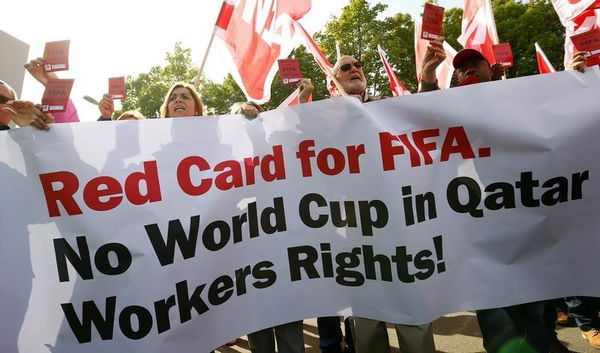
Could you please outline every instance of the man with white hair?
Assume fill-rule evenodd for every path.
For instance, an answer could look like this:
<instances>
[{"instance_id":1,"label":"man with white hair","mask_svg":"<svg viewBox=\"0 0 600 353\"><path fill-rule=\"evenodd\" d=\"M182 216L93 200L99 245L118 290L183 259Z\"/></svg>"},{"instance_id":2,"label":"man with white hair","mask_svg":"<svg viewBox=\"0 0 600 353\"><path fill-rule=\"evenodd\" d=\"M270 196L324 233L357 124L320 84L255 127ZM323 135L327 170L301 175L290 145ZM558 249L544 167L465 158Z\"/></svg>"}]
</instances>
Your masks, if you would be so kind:
<instances>
[{"instance_id":1,"label":"man with white hair","mask_svg":"<svg viewBox=\"0 0 600 353\"><path fill-rule=\"evenodd\" d=\"M336 79L347 95L358 98L362 103L366 103L387 98L382 96L371 96L366 92L367 82L363 69L363 63L352 56L345 55L338 58L333 68L333 72ZM357 353L368 353L372 352L383 353L390 352L389 339L385 322L363 318L354 317L351 324L354 341L354 348ZM431 323L418 326L398 324L394 324L400 347L402 353L436 353ZM302 92L311 94L314 87L305 79L300 85Z\"/></svg>"}]
</instances>

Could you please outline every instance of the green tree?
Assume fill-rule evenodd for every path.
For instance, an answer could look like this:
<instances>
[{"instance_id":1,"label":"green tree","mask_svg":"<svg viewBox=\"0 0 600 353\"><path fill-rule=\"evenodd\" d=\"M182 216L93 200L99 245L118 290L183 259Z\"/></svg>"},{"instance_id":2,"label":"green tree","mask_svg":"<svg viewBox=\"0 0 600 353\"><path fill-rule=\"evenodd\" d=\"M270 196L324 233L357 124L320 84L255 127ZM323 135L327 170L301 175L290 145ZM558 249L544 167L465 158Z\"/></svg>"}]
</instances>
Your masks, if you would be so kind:
<instances>
[{"instance_id":1,"label":"green tree","mask_svg":"<svg viewBox=\"0 0 600 353\"><path fill-rule=\"evenodd\" d=\"M562 59L564 54L563 47L565 32L551 3L547 0L532 0L525 2L510 0L493 0L492 4L499 38L501 42L510 42L513 52L515 66L507 71L509 77L517 77L536 74L538 73L534 44L536 40L544 50L549 59L559 71L563 69ZM454 8L445 12L444 25L444 34L448 43L458 50L463 47L456 41L461 32L462 9Z\"/></svg>"},{"instance_id":2,"label":"green tree","mask_svg":"<svg viewBox=\"0 0 600 353\"><path fill-rule=\"evenodd\" d=\"M208 80L203 80L199 92L207 108L206 114L210 115L219 114L217 115L225 114L229 114L231 105L236 102L247 101L243 93L233 78L231 74L228 74L222 83L218 84Z\"/></svg>"},{"instance_id":3,"label":"green tree","mask_svg":"<svg viewBox=\"0 0 600 353\"><path fill-rule=\"evenodd\" d=\"M391 26L398 25L398 21L391 19L378 19L382 12L386 9L387 5L378 3L372 6L365 0L350 0L349 4L344 7L339 17L333 17L325 26L324 33L315 33L315 38L320 44L321 48L333 63L336 52L336 43L339 43L342 54L351 55L364 63L364 71L368 86L369 93L390 95L387 78L383 74L377 48L377 44L382 44L389 54L392 65L396 66L396 59L389 51L395 52L395 46L387 47L385 43L389 44L392 40L392 35L399 33ZM409 38L395 38L399 42L410 42Z\"/></svg>"},{"instance_id":4,"label":"green tree","mask_svg":"<svg viewBox=\"0 0 600 353\"><path fill-rule=\"evenodd\" d=\"M510 42L514 56L514 67L509 71L510 77L519 77L538 73L534 43L538 42L558 71L564 68L563 62L564 51L563 47L565 35L565 31L551 3L545 0L531 0L527 3L518 2L513 0L495 0L493 3L499 37L501 42Z\"/></svg>"}]
</instances>

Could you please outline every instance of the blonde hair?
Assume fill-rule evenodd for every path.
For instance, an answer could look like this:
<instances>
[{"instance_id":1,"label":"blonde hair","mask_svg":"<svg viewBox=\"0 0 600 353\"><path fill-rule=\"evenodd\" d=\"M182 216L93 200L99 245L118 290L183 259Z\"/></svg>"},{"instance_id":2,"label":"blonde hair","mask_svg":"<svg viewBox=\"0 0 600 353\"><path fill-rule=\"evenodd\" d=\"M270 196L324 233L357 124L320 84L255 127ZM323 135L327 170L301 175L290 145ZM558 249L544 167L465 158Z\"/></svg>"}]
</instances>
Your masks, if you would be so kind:
<instances>
[{"instance_id":1,"label":"blonde hair","mask_svg":"<svg viewBox=\"0 0 600 353\"><path fill-rule=\"evenodd\" d=\"M180 87L188 89L195 103L195 110L198 114L197 116L203 116L203 102L200 96L193 85L183 82L179 82L171 86L166 95L163 103L160 108L160 117L164 118L168 117L168 105L169 99L172 93L175 89Z\"/></svg>"},{"instance_id":2,"label":"blonde hair","mask_svg":"<svg viewBox=\"0 0 600 353\"><path fill-rule=\"evenodd\" d=\"M126 118L132 117L136 120L144 120L145 118L141 113L136 110L130 110L123 113L116 119L114 120L129 120Z\"/></svg>"}]
</instances>

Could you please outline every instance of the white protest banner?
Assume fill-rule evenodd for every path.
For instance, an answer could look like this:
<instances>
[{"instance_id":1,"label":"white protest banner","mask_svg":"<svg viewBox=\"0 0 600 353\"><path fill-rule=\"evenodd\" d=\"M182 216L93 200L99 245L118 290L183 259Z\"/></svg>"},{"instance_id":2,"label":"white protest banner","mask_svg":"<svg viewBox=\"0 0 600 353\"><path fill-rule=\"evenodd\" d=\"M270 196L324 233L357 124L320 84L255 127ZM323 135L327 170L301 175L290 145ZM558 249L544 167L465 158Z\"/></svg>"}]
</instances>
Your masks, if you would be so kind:
<instances>
[{"instance_id":1,"label":"white protest banner","mask_svg":"<svg viewBox=\"0 0 600 353\"><path fill-rule=\"evenodd\" d=\"M586 74L567 72L486 83L364 104L350 97L315 102L264 113L251 122L238 116L52 125L50 132L24 128L0 134L0 340L1 352L145 352L207 352L230 339L265 327L305 318L343 313L402 323L422 324L448 312L500 306L569 295L600 296L595 280L599 261L600 155L599 70L591 67Z\"/></svg>"}]
</instances>

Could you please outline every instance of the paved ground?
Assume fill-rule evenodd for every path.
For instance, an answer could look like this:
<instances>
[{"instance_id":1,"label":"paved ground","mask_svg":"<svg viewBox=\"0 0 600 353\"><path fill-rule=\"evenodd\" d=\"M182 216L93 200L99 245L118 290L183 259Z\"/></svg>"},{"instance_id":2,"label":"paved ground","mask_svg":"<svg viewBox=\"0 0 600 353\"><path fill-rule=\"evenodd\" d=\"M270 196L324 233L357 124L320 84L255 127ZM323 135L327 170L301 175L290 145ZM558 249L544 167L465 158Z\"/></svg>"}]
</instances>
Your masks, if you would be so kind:
<instances>
[{"instance_id":1,"label":"paved ground","mask_svg":"<svg viewBox=\"0 0 600 353\"><path fill-rule=\"evenodd\" d=\"M460 312L442 317L434 322L434 335L437 351L440 353L485 353L482 344L480 331L474 314L470 312ZM579 329L570 327L559 327L557 329L559 339L570 349L575 352L584 353L600 353L600 350L595 349L588 344L581 336ZM319 353L318 344L318 337L316 323L316 319L304 320L304 326L306 353ZM223 347L216 352L226 353L249 352L247 338L243 337L238 340L237 345L232 347ZM393 347L392 353L399 353L398 344L394 330L388 327L389 336Z\"/></svg>"}]
</instances>

